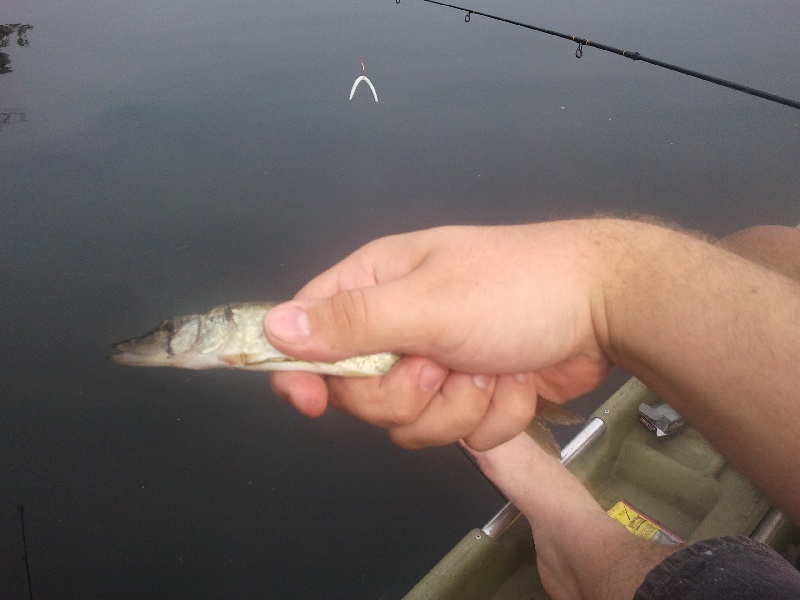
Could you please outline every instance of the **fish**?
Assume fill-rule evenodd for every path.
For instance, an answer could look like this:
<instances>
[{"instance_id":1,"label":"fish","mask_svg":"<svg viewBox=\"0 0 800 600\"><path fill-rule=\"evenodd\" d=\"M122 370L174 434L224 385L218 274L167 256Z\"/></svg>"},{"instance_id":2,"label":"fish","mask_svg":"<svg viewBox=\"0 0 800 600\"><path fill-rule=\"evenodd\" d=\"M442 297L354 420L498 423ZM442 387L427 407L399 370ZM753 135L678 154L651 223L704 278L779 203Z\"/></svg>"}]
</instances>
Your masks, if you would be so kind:
<instances>
[{"instance_id":1,"label":"fish","mask_svg":"<svg viewBox=\"0 0 800 600\"><path fill-rule=\"evenodd\" d=\"M318 362L302 360L282 353L271 345L264 333L264 321L266 314L278 303L233 303L214 307L205 312L168 318L145 334L112 344L114 352L107 358L118 364L143 367L173 367L191 369L227 368L268 371L292 370L347 377L372 377L385 375L401 357L391 351L353 357L333 362ZM526 431L541 446L551 454L559 457L559 447L545 420L562 426L582 423L583 418L562 406L540 397L537 404L537 414Z\"/></svg>"},{"instance_id":2,"label":"fish","mask_svg":"<svg viewBox=\"0 0 800 600\"><path fill-rule=\"evenodd\" d=\"M349 358L334 362L316 362L301 360L284 354L271 345L264 334L263 323L267 313L277 303L235 303L215 307L203 313L168 318L146 334L116 343L112 346L115 352L108 358L114 362L130 366L171 367L195 369L229 368L266 371L297 370L327 375L354 377L380 376L387 373L400 357L397 353L385 352Z\"/></svg>"}]
</instances>

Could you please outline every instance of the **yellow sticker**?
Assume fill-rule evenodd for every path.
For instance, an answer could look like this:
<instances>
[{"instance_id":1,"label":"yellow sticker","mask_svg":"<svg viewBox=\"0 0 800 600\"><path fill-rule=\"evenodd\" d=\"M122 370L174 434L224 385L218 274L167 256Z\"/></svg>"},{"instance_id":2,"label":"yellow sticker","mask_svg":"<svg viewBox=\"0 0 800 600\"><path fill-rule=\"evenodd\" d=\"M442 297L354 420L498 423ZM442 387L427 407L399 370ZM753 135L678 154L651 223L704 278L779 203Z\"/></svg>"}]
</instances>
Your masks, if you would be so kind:
<instances>
[{"instance_id":1,"label":"yellow sticker","mask_svg":"<svg viewBox=\"0 0 800 600\"><path fill-rule=\"evenodd\" d=\"M643 514L629 504L623 501L619 501L610 509L606 513L622 524L630 532L639 537L671 545L676 545L684 542L680 538Z\"/></svg>"}]
</instances>

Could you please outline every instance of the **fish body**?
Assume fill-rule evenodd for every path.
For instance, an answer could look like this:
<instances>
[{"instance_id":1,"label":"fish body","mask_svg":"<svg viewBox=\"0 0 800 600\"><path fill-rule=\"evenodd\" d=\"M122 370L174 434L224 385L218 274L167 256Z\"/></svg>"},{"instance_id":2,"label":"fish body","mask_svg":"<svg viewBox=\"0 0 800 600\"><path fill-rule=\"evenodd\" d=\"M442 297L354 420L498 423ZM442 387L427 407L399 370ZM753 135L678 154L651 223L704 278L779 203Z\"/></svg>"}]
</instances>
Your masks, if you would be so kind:
<instances>
[{"instance_id":1,"label":"fish body","mask_svg":"<svg viewBox=\"0 0 800 600\"><path fill-rule=\"evenodd\" d=\"M169 318L144 335L122 341L113 345L116 353L109 356L110 360L124 365L156 367L173 367L194 369L229 368L266 371L289 370L307 371L327 375L355 377L381 376L388 372L400 358L398 354L387 352L358 356L334 362L314 362L301 360L284 354L271 345L264 334L264 317L275 304L267 303L240 303L215 307L204 313ZM539 397L537 405L537 414L526 431L537 443L554 456L559 456L559 447L544 420L563 425L581 423L582 417L558 404Z\"/></svg>"},{"instance_id":2,"label":"fish body","mask_svg":"<svg viewBox=\"0 0 800 600\"><path fill-rule=\"evenodd\" d=\"M242 303L218 306L202 314L193 314L169 318L144 335L126 340L113 345L116 352L109 357L112 361L126 365L175 367L193 369L230 368L273 371L280 370L300 370L329 375L346 376L376 376L385 374L399 360L399 355L387 352L354 357L331 363L303 361L286 355L272 346L264 334L264 317L275 304L265 303Z\"/></svg>"}]
</instances>

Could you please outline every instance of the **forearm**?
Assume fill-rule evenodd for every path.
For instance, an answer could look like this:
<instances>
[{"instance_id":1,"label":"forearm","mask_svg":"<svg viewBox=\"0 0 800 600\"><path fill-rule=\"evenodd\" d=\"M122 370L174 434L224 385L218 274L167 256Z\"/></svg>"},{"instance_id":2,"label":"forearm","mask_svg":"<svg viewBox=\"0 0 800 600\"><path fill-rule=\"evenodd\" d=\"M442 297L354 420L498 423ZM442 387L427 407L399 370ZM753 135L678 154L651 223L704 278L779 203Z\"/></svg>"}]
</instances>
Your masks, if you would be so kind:
<instances>
[{"instance_id":1,"label":"forearm","mask_svg":"<svg viewBox=\"0 0 800 600\"><path fill-rule=\"evenodd\" d=\"M726 458L755 483L796 522L800 522L800 471L795 464L800 448L800 285L691 236L643 224L614 222L612 238L614 262L609 264L602 301L595 308L601 346L613 361L635 374L694 425Z\"/></svg>"}]
</instances>

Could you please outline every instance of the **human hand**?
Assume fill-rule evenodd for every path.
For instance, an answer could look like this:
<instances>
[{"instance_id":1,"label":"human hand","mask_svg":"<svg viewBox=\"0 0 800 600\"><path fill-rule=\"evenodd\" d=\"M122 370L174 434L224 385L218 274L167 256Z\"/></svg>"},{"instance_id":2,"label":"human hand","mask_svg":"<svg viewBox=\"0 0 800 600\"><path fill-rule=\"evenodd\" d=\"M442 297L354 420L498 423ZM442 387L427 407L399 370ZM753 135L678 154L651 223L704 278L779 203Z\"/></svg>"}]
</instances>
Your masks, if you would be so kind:
<instances>
[{"instance_id":1,"label":"human hand","mask_svg":"<svg viewBox=\"0 0 800 600\"><path fill-rule=\"evenodd\" d=\"M464 437L473 448L485 449L511 438L529 423L535 412L537 394L559 403L589 391L603 379L609 365L594 330L602 316L603 257L598 248L612 222L590 220L504 227L448 227L383 238L369 243L306 285L293 300L269 311L265 324L266 337L280 350L301 359L327 361L380 351L396 351L405 357L382 378L323 378L309 373L283 372L271 375L274 390L306 415L321 415L328 402L368 422L387 428L396 443L408 447L448 443Z\"/></svg>"}]
</instances>

